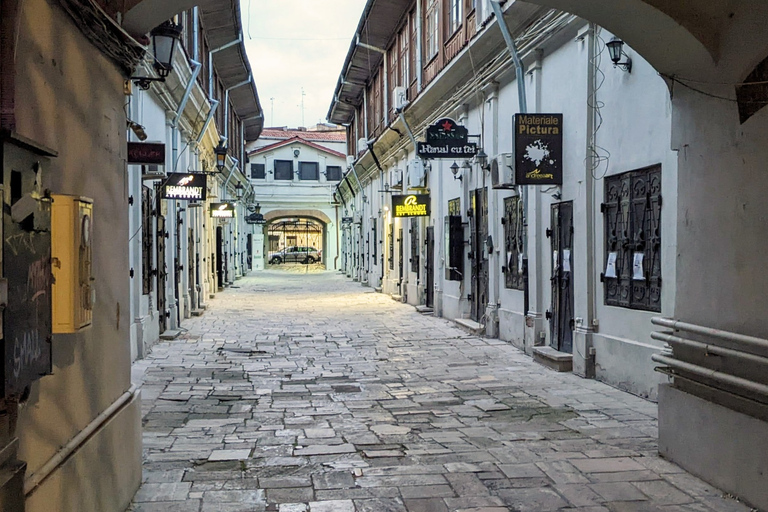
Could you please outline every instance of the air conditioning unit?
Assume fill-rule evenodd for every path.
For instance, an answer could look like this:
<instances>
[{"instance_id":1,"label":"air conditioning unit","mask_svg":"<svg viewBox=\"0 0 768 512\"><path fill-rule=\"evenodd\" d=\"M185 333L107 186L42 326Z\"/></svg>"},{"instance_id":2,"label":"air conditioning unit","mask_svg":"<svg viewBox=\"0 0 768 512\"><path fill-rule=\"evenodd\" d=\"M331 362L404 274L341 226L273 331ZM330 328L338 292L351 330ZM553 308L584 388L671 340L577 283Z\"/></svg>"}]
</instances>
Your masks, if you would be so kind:
<instances>
[{"instance_id":1,"label":"air conditioning unit","mask_svg":"<svg viewBox=\"0 0 768 512\"><path fill-rule=\"evenodd\" d=\"M393 94L394 106L395 110L400 111L405 108L408 104L407 95L407 91L406 87L400 86L394 87Z\"/></svg>"},{"instance_id":2,"label":"air conditioning unit","mask_svg":"<svg viewBox=\"0 0 768 512\"><path fill-rule=\"evenodd\" d=\"M493 158L490 168L491 172L491 181L493 189L510 189L515 187L514 153L502 153Z\"/></svg>"},{"instance_id":3,"label":"air conditioning unit","mask_svg":"<svg viewBox=\"0 0 768 512\"><path fill-rule=\"evenodd\" d=\"M353 155L347 155L346 160L348 166L349 166L353 165L356 159L357 158Z\"/></svg>"},{"instance_id":4,"label":"air conditioning unit","mask_svg":"<svg viewBox=\"0 0 768 512\"><path fill-rule=\"evenodd\" d=\"M359 138L357 144L357 151L360 152L364 152L364 151L368 150L368 143L369 141L365 138Z\"/></svg>"},{"instance_id":5,"label":"air conditioning unit","mask_svg":"<svg viewBox=\"0 0 768 512\"><path fill-rule=\"evenodd\" d=\"M162 179L166 178L165 168L166 167L152 164L150 165L143 166L142 180L151 180Z\"/></svg>"},{"instance_id":6,"label":"air conditioning unit","mask_svg":"<svg viewBox=\"0 0 768 512\"><path fill-rule=\"evenodd\" d=\"M389 184L389 188L393 189L402 190L403 180L403 173L401 169L393 169L390 171Z\"/></svg>"},{"instance_id":7,"label":"air conditioning unit","mask_svg":"<svg viewBox=\"0 0 768 512\"><path fill-rule=\"evenodd\" d=\"M426 188L426 174L423 162L420 158L415 158L408 163L408 184L409 188Z\"/></svg>"}]
</instances>

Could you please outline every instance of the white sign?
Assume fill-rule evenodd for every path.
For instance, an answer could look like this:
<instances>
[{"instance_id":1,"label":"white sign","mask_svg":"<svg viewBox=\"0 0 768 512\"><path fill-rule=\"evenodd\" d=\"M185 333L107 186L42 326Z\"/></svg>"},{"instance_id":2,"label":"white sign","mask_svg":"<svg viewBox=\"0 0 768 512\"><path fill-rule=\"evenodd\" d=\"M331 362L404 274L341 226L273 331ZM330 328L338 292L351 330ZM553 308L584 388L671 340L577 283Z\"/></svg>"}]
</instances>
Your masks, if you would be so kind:
<instances>
[{"instance_id":1,"label":"white sign","mask_svg":"<svg viewBox=\"0 0 768 512\"><path fill-rule=\"evenodd\" d=\"M645 280L645 275L643 267L644 252L635 252L633 256L633 280Z\"/></svg>"},{"instance_id":2,"label":"white sign","mask_svg":"<svg viewBox=\"0 0 768 512\"><path fill-rule=\"evenodd\" d=\"M617 252L609 252L607 262L605 273L605 277L610 278L617 278L616 270Z\"/></svg>"},{"instance_id":3,"label":"white sign","mask_svg":"<svg viewBox=\"0 0 768 512\"><path fill-rule=\"evenodd\" d=\"M571 272L571 250L569 249L564 249L563 252L563 271L566 272Z\"/></svg>"}]
</instances>

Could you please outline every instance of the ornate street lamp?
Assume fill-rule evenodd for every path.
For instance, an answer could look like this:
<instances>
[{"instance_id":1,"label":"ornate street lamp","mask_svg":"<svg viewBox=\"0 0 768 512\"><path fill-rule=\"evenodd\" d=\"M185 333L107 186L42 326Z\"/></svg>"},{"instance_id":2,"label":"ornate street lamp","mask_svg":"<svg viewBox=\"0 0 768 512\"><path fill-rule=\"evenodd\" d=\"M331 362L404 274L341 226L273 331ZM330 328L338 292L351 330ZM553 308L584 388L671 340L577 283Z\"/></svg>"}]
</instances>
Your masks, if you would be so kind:
<instances>
[{"instance_id":1,"label":"ornate street lamp","mask_svg":"<svg viewBox=\"0 0 768 512\"><path fill-rule=\"evenodd\" d=\"M150 36L152 40L152 48L154 59L153 65L160 78L148 77L131 77L135 84L143 90L148 90L152 81L163 82L173 69L173 58L176 47L181 38L182 27L172 21L168 20L151 31Z\"/></svg>"},{"instance_id":2,"label":"ornate street lamp","mask_svg":"<svg viewBox=\"0 0 768 512\"><path fill-rule=\"evenodd\" d=\"M216 157L216 166L219 172L222 172L226 166L227 148L221 140L218 145L214 150Z\"/></svg>"},{"instance_id":3,"label":"ornate street lamp","mask_svg":"<svg viewBox=\"0 0 768 512\"><path fill-rule=\"evenodd\" d=\"M619 67L631 74L632 65L632 61L623 51L624 42L614 36L606 45L608 49L611 60L615 67ZM625 62L620 62L622 56L628 57Z\"/></svg>"}]
</instances>

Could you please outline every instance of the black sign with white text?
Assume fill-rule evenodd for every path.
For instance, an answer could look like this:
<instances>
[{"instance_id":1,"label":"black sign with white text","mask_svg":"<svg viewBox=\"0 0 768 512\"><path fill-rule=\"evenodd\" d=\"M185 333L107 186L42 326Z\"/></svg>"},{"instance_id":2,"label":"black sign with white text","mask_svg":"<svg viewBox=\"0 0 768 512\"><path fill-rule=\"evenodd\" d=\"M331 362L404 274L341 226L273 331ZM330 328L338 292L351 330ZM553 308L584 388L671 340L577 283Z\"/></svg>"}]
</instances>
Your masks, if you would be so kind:
<instances>
[{"instance_id":1,"label":"black sign with white text","mask_svg":"<svg viewBox=\"0 0 768 512\"><path fill-rule=\"evenodd\" d=\"M477 144L468 142L468 132L466 128L458 124L450 118L442 118L425 130L426 142L417 142L417 155L422 158L472 158L477 152Z\"/></svg>"},{"instance_id":2,"label":"black sign with white text","mask_svg":"<svg viewBox=\"0 0 768 512\"><path fill-rule=\"evenodd\" d=\"M162 191L161 198L165 199L180 200L206 200L206 175L202 173L171 173L165 181Z\"/></svg>"},{"instance_id":3,"label":"black sign with white text","mask_svg":"<svg viewBox=\"0 0 768 512\"><path fill-rule=\"evenodd\" d=\"M515 135L515 182L519 185L562 185L563 161L562 157L563 141L563 114L516 114L514 123Z\"/></svg>"},{"instance_id":4,"label":"black sign with white text","mask_svg":"<svg viewBox=\"0 0 768 512\"><path fill-rule=\"evenodd\" d=\"M210 216L213 218L234 218L235 214L235 207L234 203L226 202L222 203L210 203Z\"/></svg>"}]
</instances>

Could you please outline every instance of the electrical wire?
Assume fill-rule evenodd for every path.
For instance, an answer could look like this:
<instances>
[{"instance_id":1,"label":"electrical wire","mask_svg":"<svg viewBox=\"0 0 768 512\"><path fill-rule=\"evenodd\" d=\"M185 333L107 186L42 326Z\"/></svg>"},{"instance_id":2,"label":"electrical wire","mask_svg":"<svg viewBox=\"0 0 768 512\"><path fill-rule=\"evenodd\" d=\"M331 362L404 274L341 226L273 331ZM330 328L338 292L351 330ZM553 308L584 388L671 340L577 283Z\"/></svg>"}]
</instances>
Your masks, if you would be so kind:
<instances>
[{"instance_id":1,"label":"electrical wire","mask_svg":"<svg viewBox=\"0 0 768 512\"><path fill-rule=\"evenodd\" d=\"M606 74L601 70L602 56L605 51L606 47L605 41L600 35L602 27L595 25L594 37L598 47L598 51L591 60L590 65L595 75L595 86L594 90L588 99L588 108L592 109L595 115L595 124L593 128L592 138L592 142L588 149L591 156L591 167L589 170L592 176L596 180L602 179L608 174L611 153L605 148L597 144L597 135L604 122L604 120L601 110L605 107L605 103L598 99L598 93L606 81ZM604 163L605 167L604 172L597 177L596 173Z\"/></svg>"}]
</instances>

